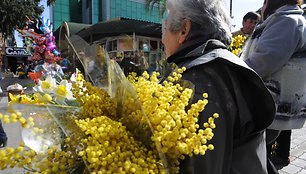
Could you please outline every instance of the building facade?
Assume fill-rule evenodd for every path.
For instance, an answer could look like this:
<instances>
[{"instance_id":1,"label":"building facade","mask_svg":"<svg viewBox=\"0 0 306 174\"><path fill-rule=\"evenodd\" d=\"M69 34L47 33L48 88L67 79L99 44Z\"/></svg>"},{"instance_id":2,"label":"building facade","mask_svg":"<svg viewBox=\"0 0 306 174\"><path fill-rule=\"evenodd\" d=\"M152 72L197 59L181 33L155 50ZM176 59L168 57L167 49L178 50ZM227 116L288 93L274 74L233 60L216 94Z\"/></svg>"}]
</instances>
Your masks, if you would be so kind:
<instances>
[{"instance_id":1,"label":"building facade","mask_svg":"<svg viewBox=\"0 0 306 174\"><path fill-rule=\"evenodd\" d=\"M151 11L148 11L146 8L145 0L57 0L51 9L51 21L53 21L54 28L54 32L59 28L63 21L87 24L95 24L99 22L106 21L111 19L120 17L150 22L157 23L161 23L161 19L159 11L157 7L153 7Z\"/></svg>"},{"instance_id":2,"label":"building facade","mask_svg":"<svg viewBox=\"0 0 306 174\"><path fill-rule=\"evenodd\" d=\"M68 22L63 22L59 30L59 39L58 43L61 56L68 57L71 62L75 62L74 65L79 64L76 56L74 50L72 50L67 41L66 36L69 38L74 35L77 35L90 45L95 44L102 46L109 54L111 59L115 59L119 62L128 57L135 57L141 55L145 58L149 68L161 72L163 66L165 61L163 44L161 43L162 31L161 32L162 24L124 18L116 18L110 20L92 25L79 24ZM137 65L138 60L134 59Z\"/></svg>"},{"instance_id":3,"label":"building facade","mask_svg":"<svg viewBox=\"0 0 306 174\"><path fill-rule=\"evenodd\" d=\"M66 36L69 38L73 35L78 35L89 44L98 44L105 48L110 55L111 58L123 60L126 55L131 56L135 56L139 54L143 55L151 69L159 70L161 60L164 60L164 49L161 42L162 34L162 19L157 6L152 7L149 11L146 7L145 0L57 0L52 8L51 19L53 22L55 34L58 38L57 44L62 57L67 57L75 65L80 64L78 59L74 53L69 49L70 47L67 41Z\"/></svg>"},{"instance_id":4,"label":"building facade","mask_svg":"<svg viewBox=\"0 0 306 174\"><path fill-rule=\"evenodd\" d=\"M0 32L0 63L1 67L0 68L1 72L11 72L16 73L16 72L18 65L25 64L30 60L30 54L28 54L25 47L18 47L16 46L16 42L14 37L11 37L3 38L2 34Z\"/></svg>"}]
</instances>

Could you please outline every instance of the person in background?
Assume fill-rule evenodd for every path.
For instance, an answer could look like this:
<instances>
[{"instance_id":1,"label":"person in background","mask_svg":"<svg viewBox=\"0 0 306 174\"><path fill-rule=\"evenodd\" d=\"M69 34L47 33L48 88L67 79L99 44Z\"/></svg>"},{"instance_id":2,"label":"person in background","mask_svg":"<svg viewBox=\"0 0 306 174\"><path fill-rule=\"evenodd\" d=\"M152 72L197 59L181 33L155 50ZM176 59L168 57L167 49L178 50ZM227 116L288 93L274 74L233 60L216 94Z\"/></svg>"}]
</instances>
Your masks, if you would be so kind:
<instances>
[{"instance_id":1,"label":"person in background","mask_svg":"<svg viewBox=\"0 0 306 174\"><path fill-rule=\"evenodd\" d=\"M137 61L136 65L138 68L138 75L142 75L143 72L147 70L148 70L149 66L148 62L146 58L143 54L144 53L139 51L137 52L136 53L136 63Z\"/></svg>"},{"instance_id":2,"label":"person in background","mask_svg":"<svg viewBox=\"0 0 306 174\"><path fill-rule=\"evenodd\" d=\"M26 70L25 67L24 63L23 63L18 66L17 64L18 68L17 66L17 70L16 74L20 75L19 76L19 78L25 78L26 71L24 70Z\"/></svg>"},{"instance_id":3,"label":"person in background","mask_svg":"<svg viewBox=\"0 0 306 174\"><path fill-rule=\"evenodd\" d=\"M156 70L155 66L157 66L153 64L155 63L151 62L147 71L148 71L148 72L151 76L155 70L156 72Z\"/></svg>"},{"instance_id":4,"label":"person in background","mask_svg":"<svg viewBox=\"0 0 306 174\"><path fill-rule=\"evenodd\" d=\"M271 160L274 165L276 169L280 169L288 165L289 165L290 161L290 157L289 159L290 154L291 138L292 130L282 130L279 135L275 141L276 143L271 156Z\"/></svg>"},{"instance_id":5,"label":"person in background","mask_svg":"<svg viewBox=\"0 0 306 174\"><path fill-rule=\"evenodd\" d=\"M34 67L35 67L33 62L31 61L29 64L28 68L28 72L34 72Z\"/></svg>"},{"instance_id":6,"label":"person in background","mask_svg":"<svg viewBox=\"0 0 306 174\"><path fill-rule=\"evenodd\" d=\"M216 127L213 131L214 137L209 143L214 145L214 151L206 151L205 155L196 154L191 157L187 156L180 163L180 173L201 174L266 174L267 170L266 165L265 130L273 121L275 114L275 105L272 97L259 76L240 59L227 50L232 40L230 30L231 26L229 14L226 12L223 0L167 0L166 5L168 15L164 36L161 42L164 44L166 56L168 63L174 63L180 68L184 67L187 69L182 74L182 80L186 80L194 84L194 93L191 104L203 98L203 93L208 93L208 103L198 117L198 122L199 128L204 129L203 125L213 113L218 113L220 117L215 120Z\"/></svg>"},{"instance_id":7,"label":"person in background","mask_svg":"<svg viewBox=\"0 0 306 174\"><path fill-rule=\"evenodd\" d=\"M267 128L267 147L269 167L269 173L273 174L278 172L271 161L271 156L272 146L282 130L283 131L294 129L302 128L305 122L306 114L306 93L305 88L306 78L306 73L303 69L306 65L306 21L303 15L303 11L300 6L302 2L301 0L265 0L262 9L262 13L263 23L257 26L251 38L246 45L241 57L245 60L245 62L261 76L272 94L277 105L277 111L275 119L271 125ZM287 152L281 153L277 152L275 157L283 160L285 165L288 165L290 161L289 157L290 143L290 139L287 134L283 140L277 139L278 143L287 141L287 145L282 145ZM281 154L285 154L283 157Z\"/></svg>"},{"instance_id":8,"label":"person in background","mask_svg":"<svg viewBox=\"0 0 306 174\"><path fill-rule=\"evenodd\" d=\"M28 64L24 64L24 67L25 77L28 78L28 70L29 72L28 68Z\"/></svg>"},{"instance_id":9,"label":"person in background","mask_svg":"<svg viewBox=\"0 0 306 174\"><path fill-rule=\"evenodd\" d=\"M1 120L0 121L0 148L5 147L7 145L7 141L8 139L6 134L3 128Z\"/></svg>"},{"instance_id":10,"label":"person in background","mask_svg":"<svg viewBox=\"0 0 306 174\"><path fill-rule=\"evenodd\" d=\"M1 85L2 75L2 61L0 57L0 83ZM3 92L1 86L0 87L0 94L4 93Z\"/></svg>"},{"instance_id":11,"label":"person in background","mask_svg":"<svg viewBox=\"0 0 306 174\"><path fill-rule=\"evenodd\" d=\"M129 73L133 71L133 65L131 64L132 62L131 55L129 53L125 53L124 56L124 57L121 64L122 68L124 72L125 76L128 76Z\"/></svg>"},{"instance_id":12,"label":"person in background","mask_svg":"<svg viewBox=\"0 0 306 174\"><path fill-rule=\"evenodd\" d=\"M64 59L63 57L62 64L62 69L64 73L67 73L68 71L69 66L70 62L66 57Z\"/></svg>"},{"instance_id":13,"label":"person in background","mask_svg":"<svg viewBox=\"0 0 306 174\"><path fill-rule=\"evenodd\" d=\"M245 36L247 40L252 33L253 33L254 29L257 24L259 20L260 16L258 13L254 12L248 12L243 18L242 25L243 27L239 30L232 33L232 37L234 37L240 35Z\"/></svg>"},{"instance_id":14,"label":"person in background","mask_svg":"<svg viewBox=\"0 0 306 174\"><path fill-rule=\"evenodd\" d=\"M7 139L8 139L6 134L3 128L1 120L0 121L0 148L5 147L7 144ZM2 61L0 59L0 85L1 83L2 77L2 73L1 69L2 65ZM0 94L3 92L0 86Z\"/></svg>"},{"instance_id":15,"label":"person in background","mask_svg":"<svg viewBox=\"0 0 306 174\"><path fill-rule=\"evenodd\" d=\"M116 61L121 68L122 64L121 66L122 62L122 58L123 60L122 53L118 53L120 52L116 53L115 57L116 56L115 62Z\"/></svg>"}]
</instances>

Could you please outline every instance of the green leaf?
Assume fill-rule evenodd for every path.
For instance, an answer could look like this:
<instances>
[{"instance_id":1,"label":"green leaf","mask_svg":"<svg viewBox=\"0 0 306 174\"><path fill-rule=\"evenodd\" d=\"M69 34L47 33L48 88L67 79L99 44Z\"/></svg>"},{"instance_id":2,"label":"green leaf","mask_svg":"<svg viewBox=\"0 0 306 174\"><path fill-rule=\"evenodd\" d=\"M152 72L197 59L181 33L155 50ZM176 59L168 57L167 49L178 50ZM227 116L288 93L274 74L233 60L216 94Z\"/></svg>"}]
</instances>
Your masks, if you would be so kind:
<instances>
[{"instance_id":1,"label":"green leaf","mask_svg":"<svg viewBox=\"0 0 306 174\"><path fill-rule=\"evenodd\" d=\"M36 85L32 84L27 84L22 87L34 87Z\"/></svg>"}]
</instances>

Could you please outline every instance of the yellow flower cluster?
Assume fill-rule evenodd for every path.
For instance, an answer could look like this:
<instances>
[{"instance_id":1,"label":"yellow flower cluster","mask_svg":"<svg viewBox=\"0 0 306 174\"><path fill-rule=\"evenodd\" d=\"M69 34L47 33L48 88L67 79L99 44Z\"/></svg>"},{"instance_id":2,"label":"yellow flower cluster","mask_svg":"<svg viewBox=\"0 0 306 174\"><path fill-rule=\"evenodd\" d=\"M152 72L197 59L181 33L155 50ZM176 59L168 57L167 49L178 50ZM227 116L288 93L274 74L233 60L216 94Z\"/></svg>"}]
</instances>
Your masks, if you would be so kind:
<instances>
[{"instance_id":1,"label":"yellow flower cluster","mask_svg":"<svg viewBox=\"0 0 306 174\"><path fill-rule=\"evenodd\" d=\"M93 86L88 82L84 82L83 81L82 86L78 83L73 84L73 94L76 99L76 102L80 103L79 104L79 106L83 108L82 112L79 113L79 118L94 118L102 115L106 115L110 117L114 118L116 114L116 106L114 100L112 100L108 94L104 89ZM82 95L79 94L81 93Z\"/></svg>"},{"instance_id":2,"label":"yellow flower cluster","mask_svg":"<svg viewBox=\"0 0 306 174\"><path fill-rule=\"evenodd\" d=\"M3 170L8 167L13 168L16 166L24 169L35 174L42 173L42 174L57 173L62 174L69 173L69 170L75 169L80 162L78 158L78 154L76 154L76 150L78 142L76 140L72 141L71 138L66 138L66 139L61 148L59 148L60 144L53 145L52 148L48 146L47 140L43 139L46 129L41 129L37 127L34 127L34 121L33 117L28 117L26 120L19 111L10 115L4 115L0 114L0 119L3 119L3 123L9 123L10 121L14 124L17 120L21 123L22 127L29 129L32 128L32 132L31 133L37 141L41 142L41 146L39 148L39 153L37 153L32 149L24 145L24 143L20 143L20 146L16 148L8 147L4 150L0 150L0 169ZM49 131L55 131L53 129ZM50 135L50 133L47 134Z\"/></svg>"},{"instance_id":3,"label":"yellow flower cluster","mask_svg":"<svg viewBox=\"0 0 306 174\"><path fill-rule=\"evenodd\" d=\"M108 174L117 173L164 173L162 166L157 163L157 154L149 150L142 145L142 143L134 139L130 132L119 122L113 120L106 116L102 116L91 119L76 120L77 125L89 136L81 141L88 146L84 150L79 152L79 155L89 162L89 167L93 174L98 173L110 173Z\"/></svg>"},{"instance_id":4,"label":"yellow flower cluster","mask_svg":"<svg viewBox=\"0 0 306 174\"><path fill-rule=\"evenodd\" d=\"M71 169L76 169L80 163L80 161L78 161L78 155L76 154L74 145L71 141L70 138L66 138L63 149L59 148L59 145L54 145L51 147L44 146L41 152L35 156L34 157L32 161L32 163L34 167L29 167L28 170L33 172L46 173L44 174L55 173L64 174L69 173L73 170Z\"/></svg>"},{"instance_id":5,"label":"yellow flower cluster","mask_svg":"<svg viewBox=\"0 0 306 174\"><path fill-rule=\"evenodd\" d=\"M20 168L23 168L28 171L35 174L41 173L44 174L56 173L63 174L69 173L69 170L76 168L78 163L72 157L71 153L59 150L57 146L53 146L49 148L45 146L46 153L42 152L41 151L38 155L35 151L24 145L24 143L20 143L20 146L16 148L8 147L4 150L0 150L0 164L1 170L5 170L8 167L13 168L16 166Z\"/></svg>"},{"instance_id":6,"label":"yellow flower cluster","mask_svg":"<svg viewBox=\"0 0 306 174\"><path fill-rule=\"evenodd\" d=\"M154 73L151 77L145 72L142 77L130 76L131 81L135 88L139 99L143 107L144 111L150 122L154 132L151 138L154 142L161 144L161 149L163 153L165 153L171 168L171 172L175 173L179 173L179 168L175 166L179 165L179 158L184 159L184 155L194 156L192 154L199 154L204 155L207 149L212 150L214 145L206 145L207 140L211 140L213 136L212 129L215 128L214 119L218 117L218 113L213 116L215 117L210 117L208 123L205 123L202 128L197 123L199 114L208 102L207 98L209 94L205 93L203 95L204 100L198 100L198 102L191 105L191 108L186 111L186 107L189 103L192 96L192 89L184 88L178 83L185 68L181 69L178 69L178 73L174 72L172 77L167 78L170 81L164 81L163 85L159 84L157 79L158 73Z\"/></svg>"},{"instance_id":7,"label":"yellow flower cluster","mask_svg":"<svg viewBox=\"0 0 306 174\"><path fill-rule=\"evenodd\" d=\"M241 52L242 51L241 49L244 44L244 43L246 39L246 37L241 35L237 35L239 36L234 37L229 49L231 52L238 56Z\"/></svg>"},{"instance_id":8,"label":"yellow flower cluster","mask_svg":"<svg viewBox=\"0 0 306 174\"><path fill-rule=\"evenodd\" d=\"M28 117L28 119L24 119L26 118L22 117L22 113L20 112L15 112L17 113L13 113L10 115L4 115L0 113L0 119L3 120L4 125L5 124L11 123L9 122L16 123L18 121L19 121L22 127L25 128L29 128L34 126L34 121L33 117Z\"/></svg>"},{"instance_id":9,"label":"yellow flower cluster","mask_svg":"<svg viewBox=\"0 0 306 174\"><path fill-rule=\"evenodd\" d=\"M12 103L29 104L47 104L54 103L53 99L52 98L49 94L45 94L41 95L40 93L36 93L32 95L28 95L24 94L20 95L12 95L10 92L9 94L11 101L8 103Z\"/></svg>"},{"instance_id":10,"label":"yellow flower cluster","mask_svg":"<svg viewBox=\"0 0 306 174\"><path fill-rule=\"evenodd\" d=\"M32 164L31 163L36 154L37 153L33 150L27 150L29 151L24 150L24 143L20 143L20 146L16 148L8 147L4 150L0 150L0 166L2 171L8 167L13 168L17 165L18 167L22 167L26 165L27 167L31 168ZM34 120L32 117L28 117L28 119L25 119L20 112L15 112L17 113L13 113L10 115L4 115L0 113L0 119L2 119L4 124L11 123L9 122L16 123L18 120L23 128L30 128L34 126Z\"/></svg>"},{"instance_id":11,"label":"yellow flower cluster","mask_svg":"<svg viewBox=\"0 0 306 174\"><path fill-rule=\"evenodd\" d=\"M31 163L33 159L36 155L36 152L33 150L25 150L24 143L20 143L20 146L16 148L8 147L4 150L0 150L0 166L2 171L8 167L13 168L16 166L21 167L25 166L29 168L32 168L32 164Z\"/></svg>"}]
</instances>

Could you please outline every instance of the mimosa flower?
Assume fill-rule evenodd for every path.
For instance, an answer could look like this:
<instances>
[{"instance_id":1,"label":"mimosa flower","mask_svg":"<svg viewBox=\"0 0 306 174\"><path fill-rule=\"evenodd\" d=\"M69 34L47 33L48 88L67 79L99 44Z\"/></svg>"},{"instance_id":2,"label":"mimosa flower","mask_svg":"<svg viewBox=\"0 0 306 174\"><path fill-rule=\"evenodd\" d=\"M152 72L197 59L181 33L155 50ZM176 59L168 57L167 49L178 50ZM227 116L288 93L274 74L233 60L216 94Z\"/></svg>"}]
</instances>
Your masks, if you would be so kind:
<instances>
[{"instance_id":1,"label":"mimosa flower","mask_svg":"<svg viewBox=\"0 0 306 174\"><path fill-rule=\"evenodd\" d=\"M155 143L162 144L161 150L166 156L171 173L179 173L179 159L183 159L187 156L200 155L205 155L207 150L213 150L214 146L208 143L214 136L213 130L216 126L215 120L220 115L216 113L202 125L198 125L198 116L204 109L208 102L208 94L204 93L203 98L191 105L189 109L185 109L192 98L193 90L174 83L182 78L182 74L187 68L181 68L175 72L161 85L158 79L159 73L153 72L151 76L146 72L138 78L134 72L129 78L136 93L126 90L124 96L119 96L124 98L123 103L118 103L117 96L113 98L102 88L97 87L84 80L84 76L79 73L75 74L74 79L70 79L73 84L64 79L58 84L50 77L35 87L41 91L34 94L14 96L10 94L12 101L27 104L57 104L53 106L29 106L30 112L26 111L23 117L21 112L12 112L11 116L0 114L3 123L14 123L18 121L29 132L24 135L26 141L16 148L9 148L0 151L0 160L4 159L0 164L0 170L15 166L21 168L25 167L38 173L68 173L80 165L83 159L87 164L87 169L92 173L150 173L166 173L162 165L156 165L164 162L158 157L159 153ZM79 108L63 107L57 105L76 106L68 104L77 104ZM123 107L118 115L118 107ZM63 136L62 132L66 133L64 142ZM148 128L150 124L154 133ZM73 92L75 99L71 97ZM152 148L147 150L148 145ZM44 91L51 91L50 94ZM142 108L137 107L142 104Z\"/></svg>"}]
</instances>

